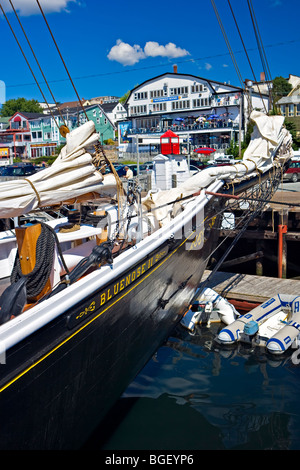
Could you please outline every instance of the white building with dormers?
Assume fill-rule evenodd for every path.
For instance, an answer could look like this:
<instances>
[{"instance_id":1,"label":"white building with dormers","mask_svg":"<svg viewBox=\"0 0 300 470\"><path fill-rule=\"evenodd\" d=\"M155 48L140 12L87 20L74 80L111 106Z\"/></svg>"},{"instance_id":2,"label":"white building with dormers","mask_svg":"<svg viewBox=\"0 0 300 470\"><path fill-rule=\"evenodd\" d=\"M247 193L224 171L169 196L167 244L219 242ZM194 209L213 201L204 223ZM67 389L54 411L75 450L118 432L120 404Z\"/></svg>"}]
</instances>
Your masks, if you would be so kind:
<instances>
[{"instance_id":1,"label":"white building with dormers","mask_svg":"<svg viewBox=\"0 0 300 470\"><path fill-rule=\"evenodd\" d=\"M177 69L175 65L173 73L166 73L152 78L135 87L130 93L125 103L128 113L127 119L120 121L118 126L119 144L121 151L135 151L138 142L140 151L148 149L155 145L159 145L161 135L169 129L173 130L180 138L182 152L201 147L212 147L219 153L223 153L229 146L231 140L238 141L240 132L243 141L249 116L250 108L249 99L253 108L261 110L268 109L269 95L262 95L252 90L248 93L242 88L188 74L177 73Z\"/></svg>"}]
</instances>

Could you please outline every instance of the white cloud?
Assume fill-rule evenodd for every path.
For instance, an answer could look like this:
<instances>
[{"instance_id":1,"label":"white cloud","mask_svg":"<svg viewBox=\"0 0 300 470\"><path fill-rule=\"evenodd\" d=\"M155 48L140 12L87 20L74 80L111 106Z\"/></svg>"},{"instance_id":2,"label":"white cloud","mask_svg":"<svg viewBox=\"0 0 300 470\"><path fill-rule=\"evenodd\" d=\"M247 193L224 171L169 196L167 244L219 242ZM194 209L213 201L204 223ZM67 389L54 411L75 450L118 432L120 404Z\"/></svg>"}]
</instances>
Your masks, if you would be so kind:
<instances>
[{"instance_id":1,"label":"white cloud","mask_svg":"<svg viewBox=\"0 0 300 470\"><path fill-rule=\"evenodd\" d=\"M124 65L133 65L141 59L145 58L145 55L141 47L137 45L132 46L127 43L125 43L119 39L116 45L112 47L108 55L109 60L113 60L118 62Z\"/></svg>"},{"instance_id":2,"label":"white cloud","mask_svg":"<svg viewBox=\"0 0 300 470\"><path fill-rule=\"evenodd\" d=\"M160 45L156 42L152 41L148 41L143 49L138 45L131 46L130 44L124 42L118 39L116 45L112 47L108 55L109 60L114 60L124 65L133 65L138 62L142 59L149 57L155 57L159 56L171 58L176 58L184 56L189 54L189 52L176 46L174 43L169 43L164 46Z\"/></svg>"},{"instance_id":3,"label":"white cloud","mask_svg":"<svg viewBox=\"0 0 300 470\"><path fill-rule=\"evenodd\" d=\"M14 0L13 4L16 10L20 16L29 16L33 14L37 14L40 13L40 10L36 1L37 0ZM63 10L67 12L67 7L69 3L76 3L78 0L40 0L40 4L45 14L46 13L59 12ZM12 9L9 0L2 0L2 6L6 13L12 12Z\"/></svg>"},{"instance_id":4,"label":"white cloud","mask_svg":"<svg viewBox=\"0 0 300 470\"><path fill-rule=\"evenodd\" d=\"M205 63L205 68L206 70L210 70L212 67L212 65L208 63Z\"/></svg>"},{"instance_id":5,"label":"white cloud","mask_svg":"<svg viewBox=\"0 0 300 470\"><path fill-rule=\"evenodd\" d=\"M189 54L189 52L176 46L175 44L170 42L164 46L160 45L156 42L152 41L148 41L145 46L144 51L146 55L147 56L154 57L159 56L172 58L176 58L184 56Z\"/></svg>"}]
</instances>

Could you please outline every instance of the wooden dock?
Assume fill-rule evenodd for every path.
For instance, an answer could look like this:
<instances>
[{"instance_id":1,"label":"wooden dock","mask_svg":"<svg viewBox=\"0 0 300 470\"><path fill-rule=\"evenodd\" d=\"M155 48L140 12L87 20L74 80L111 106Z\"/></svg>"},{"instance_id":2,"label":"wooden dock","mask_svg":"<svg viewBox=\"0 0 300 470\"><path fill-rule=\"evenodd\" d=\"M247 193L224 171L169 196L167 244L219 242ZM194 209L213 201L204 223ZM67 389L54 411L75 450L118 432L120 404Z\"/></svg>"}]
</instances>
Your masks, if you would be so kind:
<instances>
[{"instance_id":1,"label":"wooden dock","mask_svg":"<svg viewBox=\"0 0 300 470\"><path fill-rule=\"evenodd\" d=\"M205 286L214 290L231 303L242 313L248 311L277 294L281 294L300 295L300 280L282 279L270 277L226 272L216 272L211 281ZM203 281L205 281L212 271L206 270L203 276Z\"/></svg>"},{"instance_id":2,"label":"wooden dock","mask_svg":"<svg viewBox=\"0 0 300 470\"><path fill-rule=\"evenodd\" d=\"M270 208L273 210L279 211L279 213L281 209L288 209L289 212L300 212L300 208L299 203L300 203L299 192L297 191L288 191L280 189L278 189L272 198L270 203L269 204Z\"/></svg>"},{"instance_id":3,"label":"wooden dock","mask_svg":"<svg viewBox=\"0 0 300 470\"><path fill-rule=\"evenodd\" d=\"M298 277L300 273L300 252L297 246L300 240L300 195L298 191L290 191L278 190L266 207L262 214L249 223L249 225L242 235L240 240L232 252L228 260L226 259L221 268L225 271L230 266L229 270L235 270L240 268L234 266L247 262L247 265L240 269L246 271L252 259L255 263L255 274L260 275L272 275L276 269L278 278ZM225 228L220 229L220 238L225 241L222 250L216 255L220 257L230 242L239 232L239 229ZM239 219L238 211L234 216L237 223Z\"/></svg>"}]
</instances>

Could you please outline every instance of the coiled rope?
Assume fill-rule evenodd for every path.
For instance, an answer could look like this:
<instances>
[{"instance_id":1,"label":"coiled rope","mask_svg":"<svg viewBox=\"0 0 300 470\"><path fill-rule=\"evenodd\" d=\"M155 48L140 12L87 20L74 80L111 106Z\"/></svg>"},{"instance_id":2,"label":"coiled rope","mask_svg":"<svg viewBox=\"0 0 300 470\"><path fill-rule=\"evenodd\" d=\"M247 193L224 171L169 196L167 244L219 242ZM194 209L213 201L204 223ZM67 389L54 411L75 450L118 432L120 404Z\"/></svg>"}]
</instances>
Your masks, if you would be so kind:
<instances>
[{"instance_id":1,"label":"coiled rope","mask_svg":"<svg viewBox=\"0 0 300 470\"><path fill-rule=\"evenodd\" d=\"M40 294L44 288L50 276L53 265L55 245L56 244L65 270L69 275L69 271L66 265L55 230L47 224L40 222L41 226L41 232L37 240L36 249L36 263L32 271L25 275L22 272L19 254L17 253L10 280L12 284L18 281L22 276L27 278L26 286L27 294L27 300L30 301Z\"/></svg>"}]
</instances>

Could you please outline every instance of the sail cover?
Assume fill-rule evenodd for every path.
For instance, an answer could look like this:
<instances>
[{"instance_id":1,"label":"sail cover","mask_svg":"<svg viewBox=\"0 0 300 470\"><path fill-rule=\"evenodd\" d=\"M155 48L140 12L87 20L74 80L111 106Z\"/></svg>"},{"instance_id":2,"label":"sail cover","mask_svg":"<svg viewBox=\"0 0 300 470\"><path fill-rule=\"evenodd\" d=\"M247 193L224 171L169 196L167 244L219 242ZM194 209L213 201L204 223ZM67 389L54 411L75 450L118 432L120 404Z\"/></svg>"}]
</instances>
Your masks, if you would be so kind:
<instances>
[{"instance_id":1,"label":"sail cover","mask_svg":"<svg viewBox=\"0 0 300 470\"><path fill-rule=\"evenodd\" d=\"M34 210L40 207L44 207L62 203L88 193L96 193L102 196L114 196L116 193L116 181L114 176L110 174L104 176L98 172L92 162L92 154L95 151L94 146L99 140L99 136L95 131L95 124L91 120L66 135L66 144L57 158L51 166L32 175L25 179L19 179L7 181L0 183L0 218L16 217Z\"/></svg>"},{"instance_id":2,"label":"sail cover","mask_svg":"<svg viewBox=\"0 0 300 470\"><path fill-rule=\"evenodd\" d=\"M172 201L179 200L196 192L200 189L206 188L216 180L233 181L237 178L248 178L259 171L263 173L273 167L275 155L280 160L284 161L292 157L292 152L291 146L292 142L291 134L283 126L284 116L268 116L261 112L257 111L253 111L250 116L255 125L249 145L245 151L242 160L237 160L236 164L223 166L209 167L197 173L176 188L171 189L154 193L150 191L142 201L145 208L149 211L155 211L155 216L161 225L169 222L173 208L166 205Z\"/></svg>"}]
</instances>

